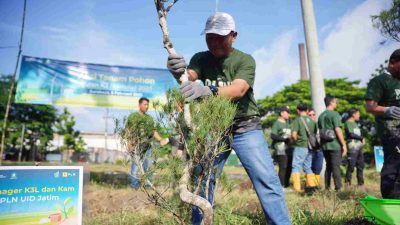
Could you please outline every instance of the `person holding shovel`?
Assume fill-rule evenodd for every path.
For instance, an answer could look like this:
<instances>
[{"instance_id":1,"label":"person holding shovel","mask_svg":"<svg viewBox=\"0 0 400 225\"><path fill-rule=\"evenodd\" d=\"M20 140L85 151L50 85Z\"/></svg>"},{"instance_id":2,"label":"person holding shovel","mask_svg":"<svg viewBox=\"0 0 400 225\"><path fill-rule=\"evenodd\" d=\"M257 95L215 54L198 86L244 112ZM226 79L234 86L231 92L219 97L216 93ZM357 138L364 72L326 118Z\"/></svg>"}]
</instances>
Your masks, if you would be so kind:
<instances>
[{"instance_id":1,"label":"person holding shovel","mask_svg":"<svg viewBox=\"0 0 400 225\"><path fill-rule=\"evenodd\" d=\"M277 224L282 225L291 224L288 213L282 188L278 177L274 170L273 162L261 128L261 123L258 108L254 97L253 88L255 76L255 61L251 56L232 47L237 35L234 19L228 13L216 12L208 18L203 32L209 51L199 52L193 56L187 68L189 81L181 83L181 91L187 102L215 95L223 96L232 100L237 106L233 129L233 148L250 178L258 196L268 223L272 225ZM186 63L183 57L179 55L173 54L168 57L167 67L178 81L186 68ZM201 224L202 218L200 210L194 207L192 214L192 224ZM215 179L209 187L208 201L214 206L213 193L215 189ZM216 160L218 168L222 168L229 154L223 154ZM202 80L203 85L195 80ZM216 171L220 173L221 169Z\"/></svg>"}]
</instances>

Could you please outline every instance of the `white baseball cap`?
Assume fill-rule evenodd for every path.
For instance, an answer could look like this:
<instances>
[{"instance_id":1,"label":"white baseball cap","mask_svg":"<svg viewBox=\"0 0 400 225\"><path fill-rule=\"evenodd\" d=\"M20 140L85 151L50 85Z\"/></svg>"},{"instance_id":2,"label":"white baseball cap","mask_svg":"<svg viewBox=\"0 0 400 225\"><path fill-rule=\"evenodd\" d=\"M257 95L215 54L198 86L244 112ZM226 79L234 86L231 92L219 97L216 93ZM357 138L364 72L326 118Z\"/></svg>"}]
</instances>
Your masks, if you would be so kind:
<instances>
[{"instance_id":1,"label":"white baseball cap","mask_svg":"<svg viewBox=\"0 0 400 225\"><path fill-rule=\"evenodd\" d=\"M206 34L211 33L217 34L223 36L227 35L232 31L236 31L235 24L234 20L232 16L226 13L222 12L217 12L208 17L204 31L200 34L202 35Z\"/></svg>"}]
</instances>

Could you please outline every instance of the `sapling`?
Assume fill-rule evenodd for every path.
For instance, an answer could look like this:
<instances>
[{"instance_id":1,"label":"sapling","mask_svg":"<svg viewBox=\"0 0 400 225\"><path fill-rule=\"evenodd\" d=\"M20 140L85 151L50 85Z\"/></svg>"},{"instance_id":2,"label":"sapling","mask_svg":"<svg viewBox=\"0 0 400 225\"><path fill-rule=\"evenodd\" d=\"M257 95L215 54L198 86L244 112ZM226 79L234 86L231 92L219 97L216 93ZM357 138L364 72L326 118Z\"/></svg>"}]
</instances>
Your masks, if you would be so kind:
<instances>
[{"instance_id":1,"label":"sapling","mask_svg":"<svg viewBox=\"0 0 400 225\"><path fill-rule=\"evenodd\" d=\"M151 118L135 114L123 120L121 124L116 124L117 132L121 139L123 145L127 147L132 160L139 167L137 177L141 182L143 191L148 195L148 200L171 213L179 223L184 224L184 216L171 201L168 190L178 190L180 199L185 203L199 207L203 213L204 224L212 224L213 212L212 204L200 195L208 196L209 185L212 180L212 174L218 173L214 167L214 163L217 157L222 153L230 150L229 143L230 130L237 107L229 100L220 96L212 97L191 103L190 108L192 127L188 128L179 109L183 104L183 98L177 90L168 90L166 104L154 103L153 105L157 113L156 127ZM175 158L164 160L157 159L157 149L152 149L155 154L152 158L153 163L147 172L143 167L144 155L148 148L148 142L154 129L163 129L181 137L180 141L184 148L183 158Z\"/></svg>"}]
</instances>

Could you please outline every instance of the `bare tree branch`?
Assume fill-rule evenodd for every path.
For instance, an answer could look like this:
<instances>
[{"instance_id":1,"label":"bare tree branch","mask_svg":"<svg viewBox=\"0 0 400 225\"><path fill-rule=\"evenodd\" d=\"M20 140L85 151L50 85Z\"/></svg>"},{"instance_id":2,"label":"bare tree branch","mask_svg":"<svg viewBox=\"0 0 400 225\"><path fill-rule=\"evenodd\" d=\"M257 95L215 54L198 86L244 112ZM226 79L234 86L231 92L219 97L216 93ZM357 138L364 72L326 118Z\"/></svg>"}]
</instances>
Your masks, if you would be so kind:
<instances>
[{"instance_id":1,"label":"bare tree branch","mask_svg":"<svg viewBox=\"0 0 400 225\"><path fill-rule=\"evenodd\" d=\"M169 12L173 5L177 2L178 2L178 0L174 0L167 8L167 9L164 11Z\"/></svg>"}]
</instances>

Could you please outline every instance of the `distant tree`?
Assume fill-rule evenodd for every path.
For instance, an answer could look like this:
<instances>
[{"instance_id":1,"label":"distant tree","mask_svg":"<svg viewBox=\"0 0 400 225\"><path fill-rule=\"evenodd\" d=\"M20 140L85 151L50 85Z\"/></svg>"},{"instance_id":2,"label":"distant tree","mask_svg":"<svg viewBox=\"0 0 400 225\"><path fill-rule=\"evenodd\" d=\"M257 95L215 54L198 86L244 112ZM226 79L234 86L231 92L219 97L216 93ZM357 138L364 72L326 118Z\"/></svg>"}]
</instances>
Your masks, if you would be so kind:
<instances>
[{"instance_id":1,"label":"distant tree","mask_svg":"<svg viewBox=\"0 0 400 225\"><path fill-rule=\"evenodd\" d=\"M45 105L25 104L11 103L10 109L5 143L8 149L20 148L21 142L22 128L24 123L25 129L23 140L24 144L23 159L31 159L37 154L30 154L32 149L38 150L38 153L43 152L48 148L53 137L53 125L57 119L56 110L53 106ZM11 75L0 75L0 125L2 127L7 100L11 79ZM11 102L14 102L15 90L14 89L14 95ZM35 145L39 143L39 146Z\"/></svg>"},{"instance_id":2,"label":"distant tree","mask_svg":"<svg viewBox=\"0 0 400 225\"><path fill-rule=\"evenodd\" d=\"M380 64L378 68L375 69L375 72L371 74L371 80L374 76L375 77L383 73L387 70L387 66L386 66L388 62L388 60L385 60L384 64Z\"/></svg>"},{"instance_id":3,"label":"distant tree","mask_svg":"<svg viewBox=\"0 0 400 225\"><path fill-rule=\"evenodd\" d=\"M398 42L400 42L400 0L393 0L391 9L386 10L382 11L377 15L375 15L371 16L373 25L385 36Z\"/></svg>"},{"instance_id":4,"label":"distant tree","mask_svg":"<svg viewBox=\"0 0 400 225\"><path fill-rule=\"evenodd\" d=\"M61 149L62 151L67 149L69 150L73 150L76 152L82 152L86 149L84 148L85 144L81 136L80 137L80 132L74 129L75 124L76 124L75 120L73 116L68 110L67 108L64 108L63 111L58 117L54 127L57 133L58 134L63 136L64 137L64 141L63 145Z\"/></svg>"},{"instance_id":5,"label":"distant tree","mask_svg":"<svg viewBox=\"0 0 400 225\"><path fill-rule=\"evenodd\" d=\"M0 109L2 113L0 116L1 119L3 119L6 105L11 82L12 75L0 75Z\"/></svg>"}]
</instances>

